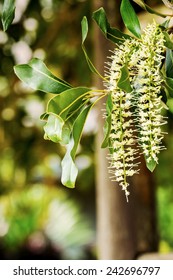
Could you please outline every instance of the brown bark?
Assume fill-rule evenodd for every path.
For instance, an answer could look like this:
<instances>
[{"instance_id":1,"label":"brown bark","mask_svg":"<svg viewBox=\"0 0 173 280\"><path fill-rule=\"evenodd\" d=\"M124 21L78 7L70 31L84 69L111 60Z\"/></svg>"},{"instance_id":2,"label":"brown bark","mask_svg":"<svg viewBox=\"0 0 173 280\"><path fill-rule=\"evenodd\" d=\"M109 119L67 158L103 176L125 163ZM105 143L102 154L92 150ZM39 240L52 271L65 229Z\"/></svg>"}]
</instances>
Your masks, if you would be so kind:
<instances>
[{"instance_id":1,"label":"brown bark","mask_svg":"<svg viewBox=\"0 0 173 280\"><path fill-rule=\"evenodd\" d=\"M109 151L100 148L100 145L103 139L103 125L104 121L101 115L99 117L100 128L98 133L96 147L97 145L97 185L97 233L98 255L99 259L133 259L136 251L135 240L135 236L133 222L131 219L131 203L127 204L124 194L117 185L116 183L111 182L108 176L108 163L106 158ZM95 28L94 38L95 52L95 63L98 70L103 73L104 65L110 46L99 30ZM95 1L95 9L104 6L105 10L110 14L116 10L113 6L115 1ZM98 88L103 88L102 80L96 79L95 83ZM116 3L117 8L116 18L118 24L119 18L119 9L118 0ZM101 113L102 102L98 105L98 109Z\"/></svg>"},{"instance_id":2,"label":"brown bark","mask_svg":"<svg viewBox=\"0 0 173 280\"><path fill-rule=\"evenodd\" d=\"M98 104L98 109L100 113L98 122L100 126L97 137L96 144L97 149L96 153L97 183L97 235L98 257L100 259L134 259L136 255L143 252L154 251L157 247L157 241L154 196L154 184L151 173L148 172L142 158L142 162L140 175L135 176L131 184L132 185L131 189L130 202L127 204L124 194L116 183L110 181L108 173L108 162L106 158L109 151L100 148L103 137L103 129L104 121L101 114L101 110L103 107L103 101ZM95 27L94 36L95 64L97 69L103 74L105 60L107 60L108 50L113 48L103 36L97 27ZM94 10L102 6L103 6L106 11L110 21L116 27L120 26L120 17L119 6L121 1L108 1L102 0L98 1L94 0ZM103 88L102 81L97 77L93 83L99 88Z\"/></svg>"}]
</instances>

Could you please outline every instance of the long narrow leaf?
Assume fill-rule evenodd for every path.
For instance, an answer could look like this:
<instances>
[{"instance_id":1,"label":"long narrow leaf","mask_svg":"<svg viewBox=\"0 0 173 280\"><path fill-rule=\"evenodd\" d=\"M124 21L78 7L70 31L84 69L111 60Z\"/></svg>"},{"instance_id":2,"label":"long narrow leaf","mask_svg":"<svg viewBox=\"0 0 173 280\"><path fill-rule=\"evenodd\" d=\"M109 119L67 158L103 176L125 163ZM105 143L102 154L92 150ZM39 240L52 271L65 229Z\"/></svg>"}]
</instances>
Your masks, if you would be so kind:
<instances>
[{"instance_id":1,"label":"long narrow leaf","mask_svg":"<svg viewBox=\"0 0 173 280\"><path fill-rule=\"evenodd\" d=\"M91 71L96 74L103 79L105 78L101 75L93 64L89 57L88 57L85 47L84 43L87 37L88 31L88 22L86 17L84 16L81 22L82 36L82 49L84 53L86 60Z\"/></svg>"},{"instance_id":2,"label":"long narrow leaf","mask_svg":"<svg viewBox=\"0 0 173 280\"><path fill-rule=\"evenodd\" d=\"M14 18L15 14L15 0L4 0L3 8L2 13L2 20L3 30L6 31L12 22Z\"/></svg>"},{"instance_id":3,"label":"long narrow leaf","mask_svg":"<svg viewBox=\"0 0 173 280\"><path fill-rule=\"evenodd\" d=\"M95 102L89 105L82 110L76 119L73 126L72 133L72 137L67 147L67 151L62 161L62 173L61 182L66 186L70 188L74 188L75 187L75 183L78 172L76 166L74 162L78 146L79 143L81 138L84 126L88 115L93 106L102 98L106 95L102 95L102 96L98 98Z\"/></svg>"},{"instance_id":4,"label":"long narrow leaf","mask_svg":"<svg viewBox=\"0 0 173 280\"><path fill-rule=\"evenodd\" d=\"M166 52L166 57L165 68L167 77L173 78L173 51L169 49L167 49Z\"/></svg>"},{"instance_id":5,"label":"long narrow leaf","mask_svg":"<svg viewBox=\"0 0 173 280\"><path fill-rule=\"evenodd\" d=\"M117 29L116 28L112 28L109 23L104 9L101 7L93 13L93 16L92 16L95 21L105 36L105 37L111 41L116 44L120 44L121 43L126 39L132 38L128 35L123 33Z\"/></svg>"},{"instance_id":6,"label":"long narrow leaf","mask_svg":"<svg viewBox=\"0 0 173 280\"><path fill-rule=\"evenodd\" d=\"M92 104L91 104L82 111L77 118L75 122L73 127L72 138L70 142L67 147L67 151L62 161L62 175L61 180L62 184L66 186L66 187L73 188L75 187L75 183L78 172L77 168L74 162L77 149L79 142L81 138L82 132L89 112L92 106Z\"/></svg>"},{"instance_id":7,"label":"long narrow leaf","mask_svg":"<svg viewBox=\"0 0 173 280\"><path fill-rule=\"evenodd\" d=\"M86 17L87 16L84 16L81 22L81 26L82 36L82 43L83 45L87 37L88 33L88 21Z\"/></svg>"},{"instance_id":8,"label":"long narrow leaf","mask_svg":"<svg viewBox=\"0 0 173 280\"><path fill-rule=\"evenodd\" d=\"M169 49L173 50L173 42L170 37L168 33L164 31L163 31L165 42L165 46Z\"/></svg>"},{"instance_id":9,"label":"long narrow leaf","mask_svg":"<svg viewBox=\"0 0 173 280\"><path fill-rule=\"evenodd\" d=\"M168 93L170 97L173 97L173 78L165 77L165 86Z\"/></svg>"},{"instance_id":10,"label":"long narrow leaf","mask_svg":"<svg viewBox=\"0 0 173 280\"><path fill-rule=\"evenodd\" d=\"M58 78L51 73L46 66L41 60L34 58L27 64L15 65L14 70L16 74L19 78L20 79L27 84L32 88L36 90L40 90L40 91L53 93L58 94L72 87L66 82Z\"/></svg>"},{"instance_id":11,"label":"long narrow leaf","mask_svg":"<svg viewBox=\"0 0 173 280\"><path fill-rule=\"evenodd\" d=\"M141 29L139 21L137 16L129 0L122 0L120 8L120 12L124 23L127 29L133 34L137 37L140 38L141 36Z\"/></svg>"}]
</instances>

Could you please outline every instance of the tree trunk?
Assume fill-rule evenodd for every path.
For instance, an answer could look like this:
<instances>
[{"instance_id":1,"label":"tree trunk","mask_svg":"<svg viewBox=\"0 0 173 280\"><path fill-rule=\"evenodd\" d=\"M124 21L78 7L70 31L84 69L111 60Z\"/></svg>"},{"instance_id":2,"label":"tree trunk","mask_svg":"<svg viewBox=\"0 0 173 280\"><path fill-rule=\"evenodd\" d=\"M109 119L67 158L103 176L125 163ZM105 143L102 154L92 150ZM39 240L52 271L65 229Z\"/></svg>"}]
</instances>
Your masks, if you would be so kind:
<instances>
[{"instance_id":1,"label":"tree trunk","mask_svg":"<svg viewBox=\"0 0 173 280\"><path fill-rule=\"evenodd\" d=\"M100 148L103 137L103 129L104 121L101 114L101 109L104 108L103 101L98 104L99 116L99 129L96 141L96 156L97 186L96 191L97 203L97 237L98 259L133 259L141 252L146 252L155 250L157 246L156 238L155 213L154 194L153 181L151 176L147 171L143 162L140 175L136 176L130 184L133 185L129 203L126 202L124 193L119 186L115 182L111 182L108 175L108 163L107 158L108 150ZM103 74L104 70L104 64L107 59L109 49L113 49L115 47L110 45L98 28L94 24L94 37L95 63L97 69ZM110 23L112 18L113 20L112 25L119 27L121 23L119 8L121 1L108 1L102 0L98 1L94 0L94 11L102 6L106 10ZM97 76L94 81L94 85L101 89L103 88L103 83Z\"/></svg>"}]
</instances>

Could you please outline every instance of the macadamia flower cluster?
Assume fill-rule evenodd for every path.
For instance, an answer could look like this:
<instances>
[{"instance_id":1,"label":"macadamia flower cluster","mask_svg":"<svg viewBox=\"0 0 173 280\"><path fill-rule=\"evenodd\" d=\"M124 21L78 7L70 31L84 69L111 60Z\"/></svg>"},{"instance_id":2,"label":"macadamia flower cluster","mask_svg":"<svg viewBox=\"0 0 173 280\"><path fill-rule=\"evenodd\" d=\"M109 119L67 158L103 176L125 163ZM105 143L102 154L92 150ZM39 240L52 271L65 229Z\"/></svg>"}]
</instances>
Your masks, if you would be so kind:
<instances>
[{"instance_id":1,"label":"macadamia flower cluster","mask_svg":"<svg viewBox=\"0 0 173 280\"><path fill-rule=\"evenodd\" d=\"M127 201L129 195L128 184L128 178L139 172L139 153L143 153L147 162L150 163L154 162L158 164L158 155L161 149L163 149L162 143L163 133L160 128L165 122L164 118L161 114L162 106L160 93L162 81L160 70L163 58L163 53L165 49L164 42L164 36L159 26L155 22L147 26L140 40L136 39L127 39L117 48L113 52L111 56L111 61L107 63L109 81L106 86L111 96L112 102L111 127L109 137L110 153L109 157L111 178L119 183L125 193ZM130 90L120 86L120 81L123 74L122 70L125 66L128 72L128 81L130 84Z\"/></svg>"}]
</instances>

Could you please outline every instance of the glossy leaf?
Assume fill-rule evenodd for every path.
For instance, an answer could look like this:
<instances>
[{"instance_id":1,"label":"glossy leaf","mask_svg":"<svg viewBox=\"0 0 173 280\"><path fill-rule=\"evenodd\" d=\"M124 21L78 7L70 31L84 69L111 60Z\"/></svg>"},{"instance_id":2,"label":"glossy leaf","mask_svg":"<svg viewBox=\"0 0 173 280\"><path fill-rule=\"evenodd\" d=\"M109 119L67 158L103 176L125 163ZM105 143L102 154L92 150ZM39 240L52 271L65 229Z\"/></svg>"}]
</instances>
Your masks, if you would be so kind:
<instances>
[{"instance_id":1,"label":"glossy leaf","mask_svg":"<svg viewBox=\"0 0 173 280\"><path fill-rule=\"evenodd\" d=\"M62 130L64 123L63 119L56 115L50 114L48 117L48 119L46 125L44 127L45 134L44 138L48 140L50 140L56 143L60 142L62 139Z\"/></svg>"},{"instance_id":2,"label":"glossy leaf","mask_svg":"<svg viewBox=\"0 0 173 280\"><path fill-rule=\"evenodd\" d=\"M65 120L67 116L68 115L73 112L79 109L82 104L85 104L87 97L91 89L87 88L78 87L76 88L69 89L54 97L49 101L47 108L47 113L53 113L59 115Z\"/></svg>"},{"instance_id":3,"label":"glossy leaf","mask_svg":"<svg viewBox=\"0 0 173 280\"><path fill-rule=\"evenodd\" d=\"M40 119L43 120L47 120L49 115L49 114L46 113L48 112L44 112L44 113L40 115Z\"/></svg>"},{"instance_id":4,"label":"glossy leaf","mask_svg":"<svg viewBox=\"0 0 173 280\"><path fill-rule=\"evenodd\" d=\"M73 120L69 119L68 122L65 123L62 128L62 135L61 135L62 137L60 143L61 145L65 145L69 144L71 137L73 122Z\"/></svg>"},{"instance_id":5,"label":"glossy leaf","mask_svg":"<svg viewBox=\"0 0 173 280\"><path fill-rule=\"evenodd\" d=\"M70 188L74 188L77 175L78 172L76 166L74 162L77 150L81 137L86 120L89 113L92 108L104 95L95 100L93 104L91 104L84 108L83 109L78 116L74 122L72 130L72 135L71 140L68 145L67 147L67 151L62 161L62 176L61 180L64 185Z\"/></svg>"},{"instance_id":6,"label":"glossy leaf","mask_svg":"<svg viewBox=\"0 0 173 280\"><path fill-rule=\"evenodd\" d=\"M137 16L129 0L122 0L121 3L120 10L123 21L127 29L133 34L137 37L140 38L141 36L141 29L139 21Z\"/></svg>"},{"instance_id":7,"label":"glossy leaf","mask_svg":"<svg viewBox=\"0 0 173 280\"><path fill-rule=\"evenodd\" d=\"M66 145L69 143L71 135L73 123L75 119L70 119L66 122L64 122L64 121L60 116L51 114L47 115L47 120L45 126L43 127L45 132L44 137L45 140L50 140L56 143L60 143L62 145Z\"/></svg>"},{"instance_id":8,"label":"glossy leaf","mask_svg":"<svg viewBox=\"0 0 173 280\"><path fill-rule=\"evenodd\" d=\"M72 138L70 142L67 147L67 151L62 161L62 176L61 180L63 185L70 188L74 188L76 179L78 173L77 168L74 162L76 153L77 152L77 148L80 141L85 122L87 118L89 112L92 106L91 104L90 106L86 107L79 115L74 123L73 129L72 132Z\"/></svg>"},{"instance_id":9,"label":"glossy leaf","mask_svg":"<svg viewBox=\"0 0 173 280\"><path fill-rule=\"evenodd\" d=\"M167 96L166 91L164 87L164 85L161 89L159 96L161 96L161 104L164 109L168 110L169 109L167 105L166 106L167 100Z\"/></svg>"},{"instance_id":10,"label":"glossy leaf","mask_svg":"<svg viewBox=\"0 0 173 280\"><path fill-rule=\"evenodd\" d=\"M34 58L27 64L15 65L14 70L16 74L19 78L20 79L27 84L32 88L36 90L40 90L40 91L53 93L58 94L72 87L66 82L58 78L51 73L46 66L40 59Z\"/></svg>"},{"instance_id":11,"label":"glossy leaf","mask_svg":"<svg viewBox=\"0 0 173 280\"><path fill-rule=\"evenodd\" d=\"M165 77L165 86L168 93L172 98L173 96L173 79L168 77Z\"/></svg>"},{"instance_id":12,"label":"glossy leaf","mask_svg":"<svg viewBox=\"0 0 173 280\"><path fill-rule=\"evenodd\" d=\"M166 52L166 59L165 68L167 77L173 78L173 51L169 49L167 49Z\"/></svg>"},{"instance_id":13,"label":"glossy leaf","mask_svg":"<svg viewBox=\"0 0 173 280\"><path fill-rule=\"evenodd\" d=\"M152 172L153 172L157 164L154 160L155 159L153 159L148 162L146 158L146 165L148 169Z\"/></svg>"},{"instance_id":14,"label":"glossy leaf","mask_svg":"<svg viewBox=\"0 0 173 280\"><path fill-rule=\"evenodd\" d=\"M166 17L168 16L166 15L156 11L150 7L146 4L145 4L143 0L134 0L132 1L138 4L138 5L148 12L152 14L154 14L165 18Z\"/></svg>"},{"instance_id":15,"label":"glossy leaf","mask_svg":"<svg viewBox=\"0 0 173 280\"><path fill-rule=\"evenodd\" d=\"M66 153L61 163L62 167L62 174L61 181L63 185L69 188L74 188L75 186L75 182L78 174L78 170L71 155L71 151L74 145L74 141L72 138L69 144L68 144Z\"/></svg>"},{"instance_id":16,"label":"glossy leaf","mask_svg":"<svg viewBox=\"0 0 173 280\"><path fill-rule=\"evenodd\" d=\"M163 31L165 42L166 43L164 43L167 48L173 50L173 42L170 37L168 33L164 31Z\"/></svg>"},{"instance_id":17,"label":"glossy leaf","mask_svg":"<svg viewBox=\"0 0 173 280\"><path fill-rule=\"evenodd\" d=\"M76 120L73 127L73 134L74 144L73 148L71 152L72 157L74 158L76 154L77 148L81 138L83 129L89 112L90 112L91 107L92 109L93 104L91 104L85 108L84 109L79 115Z\"/></svg>"},{"instance_id":18,"label":"glossy leaf","mask_svg":"<svg viewBox=\"0 0 173 280\"><path fill-rule=\"evenodd\" d=\"M51 99L48 104L46 112L40 117L44 120L47 120L47 123L44 128L45 130L45 138L53 141L54 142L59 142L62 144L68 144L71 136L73 125L78 116L88 101L89 98L88 95L91 90L88 88L82 88L73 88L65 91Z\"/></svg>"},{"instance_id":19,"label":"glossy leaf","mask_svg":"<svg viewBox=\"0 0 173 280\"><path fill-rule=\"evenodd\" d=\"M121 69L120 72L121 70L121 75L119 80L117 84L118 87L123 90L127 92L131 92L132 90L130 83L129 76L129 74L128 69L126 65L124 65L124 67L123 65Z\"/></svg>"},{"instance_id":20,"label":"glossy leaf","mask_svg":"<svg viewBox=\"0 0 173 280\"><path fill-rule=\"evenodd\" d=\"M3 8L2 13L2 20L3 30L6 31L12 22L14 18L15 14L15 0L4 0Z\"/></svg>"},{"instance_id":21,"label":"glossy leaf","mask_svg":"<svg viewBox=\"0 0 173 280\"><path fill-rule=\"evenodd\" d=\"M111 123L112 119L111 116L113 107L111 95L109 94L107 98L106 107L107 116L105 121L104 130L104 139L102 143L101 148L105 148L109 146L109 137L111 129Z\"/></svg>"},{"instance_id":22,"label":"glossy leaf","mask_svg":"<svg viewBox=\"0 0 173 280\"><path fill-rule=\"evenodd\" d=\"M161 28L165 28L165 29L169 28L170 21L170 17L169 19L167 19L161 24L160 25Z\"/></svg>"},{"instance_id":23,"label":"glossy leaf","mask_svg":"<svg viewBox=\"0 0 173 280\"><path fill-rule=\"evenodd\" d=\"M88 31L88 22L86 16L84 16L81 22L81 26L82 36L82 45L84 43L87 37Z\"/></svg>"},{"instance_id":24,"label":"glossy leaf","mask_svg":"<svg viewBox=\"0 0 173 280\"><path fill-rule=\"evenodd\" d=\"M132 38L128 35L123 33L117 29L116 28L112 28L109 23L106 16L105 10L101 7L93 13L93 18L103 33L104 33L105 37L114 43L119 44L121 43L126 39Z\"/></svg>"},{"instance_id":25,"label":"glossy leaf","mask_svg":"<svg viewBox=\"0 0 173 280\"><path fill-rule=\"evenodd\" d=\"M82 49L84 53L86 60L91 71L92 72L96 74L102 78L103 79L105 78L103 77L102 76L98 71L91 61L87 54L84 44L85 41L87 37L88 31L88 22L86 17L84 16L81 22L82 36Z\"/></svg>"}]
</instances>

